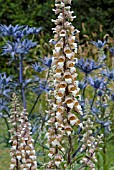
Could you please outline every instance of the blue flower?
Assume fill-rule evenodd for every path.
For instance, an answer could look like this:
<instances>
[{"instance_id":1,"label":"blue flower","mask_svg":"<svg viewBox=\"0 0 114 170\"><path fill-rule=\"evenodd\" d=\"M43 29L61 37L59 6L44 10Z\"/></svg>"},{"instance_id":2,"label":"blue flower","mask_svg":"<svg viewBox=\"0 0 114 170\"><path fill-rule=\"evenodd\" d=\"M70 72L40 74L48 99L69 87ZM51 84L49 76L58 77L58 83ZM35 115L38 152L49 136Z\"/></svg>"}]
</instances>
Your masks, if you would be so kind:
<instances>
[{"instance_id":1,"label":"blue flower","mask_svg":"<svg viewBox=\"0 0 114 170\"><path fill-rule=\"evenodd\" d=\"M3 46L2 50L3 48L3 54L2 52L3 56L5 54L10 54L14 59L14 55L17 54L27 54L31 48L37 45L37 43L36 42L32 42L31 40L26 39L24 40L21 42L22 41L14 42L7 41L6 45L4 46Z\"/></svg>"},{"instance_id":2,"label":"blue flower","mask_svg":"<svg viewBox=\"0 0 114 170\"><path fill-rule=\"evenodd\" d=\"M46 57L43 59L40 58L40 59L43 63L45 65L50 68L52 63L52 58Z\"/></svg>"},{"instance_id":3,"label":"blue flower","mask_svg":"<svg viewBox=\"0 0 114 170\"><path fill-rule=\"evenodd\" d=\"M43 79L41 80L39 80L38 85L37 83L37 87L36 85L33 89L32 87L33 92L37 94L38 95L42 94L44 92L49 92L49 91L54 89L50 87L49 87L47 83L47 80Z\"/></svg>"},{"instance_id":4,"label":"blue flower","mask_svg":"<svg viewBox=\"0 0 114 170\"><path fill-rule=\"evenodd\" d=\"M101 124L101 127L103 127L105 131L105 134L109 134L110 132L110 128L111 122L109 120L103 121L102 121L98 119L97 118L97 123Z\"/></svg>"},{"instance_id":5,"label":"blue flower","mask_svg":"<svg viewBox=\"0 0 114 170\"><path fill-rule=\"evenodd\" d=\"M41 31L43 27L35 28L37 27L30 27L26 26L22 31L22 36L28 36L30 34L37 34Z\"/></svg>"},{"instance_id":6,"label":"blue flower","mask_svg":"<svg viewBox=\"0 0 114 170\"><path fill-rule=\"evenodd\" d=\"M9 98L9 95L11 91L12 87L12 82L13 76L11 76L11 75L7 77L6 74L7 73L0 73L0 101L1 99L0 104L1 105L0 108L1 111L1 107L4 102L4 106L7 102L7 100L5 100L4 101L3 96Z\"/></svg>"},{"instance_id":7,"label":"blue flower","mask_svg":"<svg viewBox=\"0 0 114 170\"><path fill-rule=\"evenodd\" d=\"M79 62L75 64L75 67L78 67L81 71L85 73L86 75L90 73L94 70L98 69L102 67L102 65L98 65L98 63L95 63L94 60L90 59L83 60L85 59L82 58L77 61Z\"/></svg>"},{"instance_id":8,"label":"blue flower","mask_svg":"<svg viewBox=\"0 0 114 170\"><path fill-rule=\"evenodd\" d=\"M15 42L12 42L8 41L5 46L4 45L2 49L3 51L2 55L9 54L14 58L15 53L16 54L20 54L24 52L23 51L22 45L17 42L13 43Z\"/></svg>"},{"instance_id":9,"label":"blue flower","mask_svg":"<svg viewBox=\"0 0 114 170\"><path fill-rule=\"evenodd\" d=\"M87 85L87 83L85 83L82 81L80 81L78 85L78 86L81 90L85 88Z\"/></svg>"},{"instance_id":10,"label":"blue flower","mask_svg":"<svg viewBox=\"0 0 114 170\"><path fill-rule=\"evenodd\" d=\"M17 33L16 32L20 30L20 29L24 27L25 26L20 26L18 25L14 26L10 25L8 26L4 25L0 25L0 31L3 36L15 36L13 35Z\"/></svg>"},{"instance_id":11,"label":"blue flower","mask_svg":"<svg viewBox=\"0 0 114 170\"><path fill-rule=\"evenodd\" d=\"M105 86L104 79L102 78L98 78L96 75L93 79L90 75L88 78L88 80L91 86L95 88L96 89L100 89L98 88L103 89Z\"/></svg>"},{"instance_id":12,"label":"blue flower","mask_svg":"<svg viewBox=\"0 0 114 170\"><path fill-rule=\"evenodd\" d=\"M8 78L6 75L6 73L0 73L0 90L1 88L1 87L5 87L6 85L10 85L9 84L12 80L13 76L10 75Z\"/></svg>"},{"instance_id":13,"label":"blue flower","mask_svg":"<svg viewBox=\"0 0 114 170\"><path fill-rule=\"evenodd\" d=\"M45 70L45 68L43 68L38 64L40 63L34 63L36 64L32 64L32 68L37 72L41 72Z\"/></svg>"},{"instance_id":14,"label":"blue flower","mask_svg":"<svg viewBox=\"0 0 114 170\"><path fill-rule=\"evenodd\" d=\"M114 57L114 47L111 47L109 50Z\"/></svg>"},{"instance_id":15,"label":"blue flower","mask_svg":"<svg viewBox=\"0 0 114 170\"><path fill-rule=\"evenodd\" d=\"M108 69L105 71L100 72L105 76L108 76L106 77L110 80L114 80L114 70L111 71Z\"/></svg>"},{"instance_id":16,"label":"blue flower","mask_svg":"<svg viewBox=\"0 0 114 170\"><path fill-rule=\"evenodd\" d=\"M12 37L21 39L22 37L27 36L30 34L37 34L41 31L43 27L36 28L36 27L21 26L17 25L16 26L8 25L10 26L2 25L1 23L0 28L0 34L3 36L12 36Z\"/></svg>"},{"instance_id":17,"label":"blue flower","mask_svg":"<svg viewBox=\"0 0 114 170\"><path fill-rule=\"evenodd\" d=\"M25 54L29 52L29 50L37 45L37 42L32 42L32 40L26 39L24 39L21 43L23 50L23 54Z\"/></svg>"},{"instance_id":18,"label":"blue flower","mask_svg":"<svg viewBox=\"0 0 114 170\"><path fill-rule=\"evenodd\" d=\"M100 48L101 50L102 46L103 48L106 43L106 41L102 42L101 40L96 41L98 42L92 41L91 40L91 44L92 44L98 48L99 50Z\"/></svg>"},{"instance_id":19,"label":"blue flower","mask_svg":"<svg viewBox=\"0 0 114 170\"><path fill-rule=\"evenodd\" d=\"M97 93L97 95L101 97L103 94L103 93L100 89Z\"/></svg>"}]
</instances>

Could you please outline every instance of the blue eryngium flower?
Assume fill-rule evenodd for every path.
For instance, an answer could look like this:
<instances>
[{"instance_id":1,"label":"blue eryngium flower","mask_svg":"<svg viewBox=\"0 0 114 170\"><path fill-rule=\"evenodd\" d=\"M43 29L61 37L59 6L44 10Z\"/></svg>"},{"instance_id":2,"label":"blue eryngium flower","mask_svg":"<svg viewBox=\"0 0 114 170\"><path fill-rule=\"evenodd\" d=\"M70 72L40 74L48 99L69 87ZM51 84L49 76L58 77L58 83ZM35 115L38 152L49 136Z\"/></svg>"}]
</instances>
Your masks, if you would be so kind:
<instances>
[{"instance_id":1,"label":"blue eryngium flower","mask_svg":"<svg viewBox=\"0 0 114 170\"><path fill-rule=\"evenodd\" d=\"M92 44L98 48L99 50L100 48L101 50L102 46L103 48L106 43L106 41L102 42L101 40L96 41L98 42L92 41L91 40L91 44Z\"/></svg>"},{"instance_id":2,"label":"blue eryngium flower","mask_svg":"<svg viewBox=\"0 0 114 170\"><path fill-rule=\"evenodd\" d=\"M111 122L109 120L103 121L102 121L98 119L97 118L97 123L101 124L101 125L105 130L105 134L109 134L110 132L110 128Z\"/></svg>"},{"instance_id":3,"label":"blue eryngium flower","mask_svg":"<svg viewBox=\"0 0 114 170\"><path fill-rule=\"evenodd\" d=\"M32 40L26 39L24 39L21 43L21 44L23 48L23 54L25 54L29 52L29 50L37 45L37 42L32 42Z\"/></svg>"},{"instance_id":4,"label":"blue eryngium flower","mask_svg":"<svg viewBox=\"0 0 114 170\"><path fill-rule=\"evenodd\" d=\"M52 63L52 58L46 57L44 59L40 58L40 59L44 65L50 68Z\"/></svg>"},{"instance_id":5,"label":"blue eryngium flower","mask_svg":"<svg viewBox=\"0 0 114 170\"><path fill-rule=\"evenodd\" d=\"M44 28L42 27L37 28L35 27L30 27L26 26L22 31L22 35L25 36L29 35L30 34L37 34Z\"/></svg>"},{"instance_id":6,"label":"blue eryngium flower","mask_svg":"<svg viewBox=\"0 0 114 170\"><path fill-rule=\"evenodd\" d=\"M85 73L86 75L90 73L94 70L98 69L102 67L102 65L98 65L98 63L95 63L94 60L90 59L83 60L85 59L82 58L77 61L79 62L75 64L75 67L78 67L81 71Z\"/></svg>"},{"instance_id":7,"label":"blue eryngium flower","mask_svg":"<svg viewBox=\"0 0 114 170\"><path fill-rule=\"evenodd\" d=\"M108 78L108 80L114 80L114 70L111 70L111 72L108 68L106 71L102 71L102 74Z\"/></svg>"},{"instance_id":8,"label":"blue eryngium flower","mask_svg":"<svg viewBox=\"0 0 114 170\"><path fill-rule=\"evenodd\" d=\"M7 77L6 74L7 73L0 73L0 101L1 99L0 104L0 111L2 106L3 109L3 102L4 104L8 102L6 101L1 97L5 96L3 97L8 97L9 99L9 95L11 91L12 86L12 82L13 76L11 75Z\"/></svg>"},{"instance_id":9,"label":"blue eryngium flower","mask_svg":"<svg viewBox=\"0 0 114 170\"><path fill-rule=\"evenodd\" d=\"M0 73L0 89L3 87L8 86L6 85L10 85L9 84L12 80L13 76L10 75L8 78L6 75L6 73Z\"/></svg>"},{"instance_id":10,"label":"blue eryngium flower","mask_svg":"<svg viewBox=\"0 0 114 170\"><path fill-rule=\"evenodd\" d=\"M3 48L3 54L2 52L3 56L5 54L10 54L14 59L14 55L19 54L27 54L31 48L37 45L37 43L36 42L32 42L32 41L28 39L25 39L21 42L22 41L14 42L7 41L7 42L5 46L3 46L2 50Z\"/></svg>"},{"instance_id":11,"label":"blue eryngium flower","mask_svg":"<svg viewBox=\"0 0 114 170\"><path fill-rule=\"evenodd\" d=\"M114 57L114 47L111 47L109 50Z\"/></svg>"},{"instance_id":12,"label":"blue eryngium flower","mask_svg":"<svg viewBox=\"0 0 114 170\"><path fill-rule=\"evenodd\" d=\"M45 68L41 67L39 63L34 63L36 64L32 64L32 68L37 72L41 72L45 70Z\"/></svg>"},{"instance_id":13,"label":"blue eryngium flower","mask_svg":"<svg viewBox=\"0 0 114 170\"><path fill-rule=\"evenodd\" d=\"M98 78L96 75L94 78L90 76L89 75L88 80L90 85L96 89L103 89L105 87L105 83L103 78Z\"/></svg>"},{"instance_id":14,"label":"blue eryngium flower","mask_svg":"<svg viewBox=\"0 0 114 170\"><path fill-rule=\"evenodd\" d=\"M103 94L103 93L100 89L97 93L97 95L101 97Z\"/></svg>"},{"instance_id":15,"label":"blue eryngium flower","mask_svg":"<svg viewBox=\"0 0 114 170\"><path fill-rule=\"evenodd\" d=\"M20 38L20 39L25 36L28 36L30 34L38 34L42 29L42 27L37 28L35 27L22 26L16 25L17 26L8 25L10 26L2 25L1 23L0 28L0 34L3 36L11 36L15 38Z\"/></svg>"},{"instance_id":16,"label":"blue eryngium flower","mask_svg":"<svg viewBox=\"0 0 114 170\"><path fill-rule=\"evenodd\" d=\"M80 90L83 90L87 85L88 84L82 81L80 81L78 85L78 88L79 86Z\"/></svg>"},{"instance_id":17,"label":"blue eryngium flower","mask_svg":"<svg viewBox=\"0 0 114 170\"><path fill-rule=\"evenodd\" d=\"M10 26L2 25L1 23L0 28L0 32L2 36L14 36L16 33L17 32L22 28L25 26L21 26L17 25L16 26L8 25Z\"/></svg>"}]
</instances>

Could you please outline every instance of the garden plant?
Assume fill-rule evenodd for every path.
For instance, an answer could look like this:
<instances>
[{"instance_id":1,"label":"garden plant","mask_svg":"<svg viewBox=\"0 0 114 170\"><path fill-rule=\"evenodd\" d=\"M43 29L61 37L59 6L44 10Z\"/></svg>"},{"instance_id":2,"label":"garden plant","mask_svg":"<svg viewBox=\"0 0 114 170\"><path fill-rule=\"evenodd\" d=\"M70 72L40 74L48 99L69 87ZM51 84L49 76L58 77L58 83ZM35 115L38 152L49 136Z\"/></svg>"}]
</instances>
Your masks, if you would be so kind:
<instances>
[{"instance_id":1,"label":"garden plant","mask_svg":"<svg viewBox=\"0 0 114 170\"><path fill-rule=\"evenodd\" d=\"M38 28L25 25L0 25L1 53L1 58L6 57L7 66L11 68L9 74L0 70L0 121L5 128L5 135L0 136L0 144L10 149L9 155L11 160L8 164L10 170L35 170L39 169L44 170L51 170L49 169L60 170L114 170L114 159L108 157L109 153L110 141L114 142L114 130L113 126L114 120L114 65L113 61L114 53L113 41L109 44L108 37L109 35L104 36L104 39L95 41L89 41L88 35L84 35L88 40L85 45L80 43L79 37L80 31L73 26L74 21L76 17L71 9L72 5L72 0L55 0L55 7L53 10L55 17L52 21L56 27L52 28L53 37L49 42L47 46L49 46L52 52L48 52L46 57L41 51L43 48L37 41L42 42L38 39L44 28L43 26ZM108 61L110 57L111 63Z\"/></svg>"}]
</instances>

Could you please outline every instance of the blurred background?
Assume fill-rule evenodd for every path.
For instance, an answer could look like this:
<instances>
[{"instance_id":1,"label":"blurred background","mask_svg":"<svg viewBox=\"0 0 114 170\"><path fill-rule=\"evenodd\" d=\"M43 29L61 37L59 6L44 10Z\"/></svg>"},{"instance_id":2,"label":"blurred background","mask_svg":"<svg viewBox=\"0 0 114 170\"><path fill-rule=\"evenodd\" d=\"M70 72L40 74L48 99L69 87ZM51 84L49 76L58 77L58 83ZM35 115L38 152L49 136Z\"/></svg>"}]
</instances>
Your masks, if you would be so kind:
<instances>
[{"instance_id":1,"label":"blurred background","mask_svg":"<svg viewBox=\"0 0 114 170\"><path fill-rule=\"evenodd\" d=\"M54 8L54 0L14 0L9 0L3 1L5 0L0 0L0 23L8 25L11 24L15 25L16 24L34 26L38 27L39 26L44 26L45 36L46 39L47 35L51 35L50 33L53 26L52 22L51 24L51 19L54 18L54 13L52 12L52 8ZM75 25L77 29L81 30L81 35L85 34L91 34L92 32L96 32L99 39L105 34L107 33L111 36L114 36L114 19L113 21L114 15L114 1L112 0L95 0L97 1L89 0L73 0L73 4L72 7L74 11L77 18L74 22L74 26Z\"/></svg>"},{"instance_id":2,"label":"blurred background","mask_svg":"<svg viewBox=\"0 0 114 170\"><path fill-rule=\"evenodd\" d=\"M18 24L21 25L27 25L31 27L32 26L36 27L43 26L43 29L39 37L39 35L38 34L37 41L38 39L40 45L38 53L40 56L44 56L51 53L50 47L49 47L48 43L49 41L53 36L51 28L55 26L53 24L51 21L52 18L55 18L55 15L51 8L54 8L54 0L14 0L9 0L3 1L5 0L0 0L0 24L6 24L7 26L11 24L14 25ZM80 29L80 39L79 44L84 44L88 41L93 40L95 41L99 39L104 40L107 36L112 44L113 40L114 34L114 0L95 0L97 1L89 0L73 0L72 10L74 10L74 12L77 17L74 21L73 24L79 31ZM0 57L0 72L5 71L7 70L5 69L4 71L4 64L6 61L6 59Z\"/></svg>"}]
</instances>

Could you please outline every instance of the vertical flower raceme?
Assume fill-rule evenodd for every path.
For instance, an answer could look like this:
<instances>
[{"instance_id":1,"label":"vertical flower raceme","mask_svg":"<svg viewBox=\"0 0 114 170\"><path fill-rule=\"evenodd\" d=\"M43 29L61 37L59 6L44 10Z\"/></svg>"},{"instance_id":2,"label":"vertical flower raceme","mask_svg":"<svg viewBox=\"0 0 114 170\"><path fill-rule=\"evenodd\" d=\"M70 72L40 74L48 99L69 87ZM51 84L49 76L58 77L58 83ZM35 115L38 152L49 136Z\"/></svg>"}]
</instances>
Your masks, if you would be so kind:
<instances>
[{"instance_id":1,"label":"vertical flower raceme","mask_svg":"<svg viewBox=\"0 0 114 170\"><path fill-rule=\"evenodd\" d=\"M78 85L77 76L75 65L75 62L77 62L76 54L77 50L77 44L75 41L75 34L79 32L79 31L75 29L71 22L74 20L75 16L72 15L74 11L70 11L71 0L56 0L55 5L56 9L52 9L57 15L57 19L51 21L55 23L55 28L52 29L55 34L54 36L54 40L49 41L54 43L54 48L53 52L54 58L54 62L53 62L55 69L55 74L53 75L54 83L54 90L53 95L54 99L51 103L51 108L48 112L50 113L50 118L48 122L49 127L47 135L48 137L48 142L50 146L50 148L49 155L52 160L48 163L48 168L56 167L60 167L62 162L67 162L64 164L64 168L67 165L71 165L71 156L73 149L72 138L73 140L72 135L74 132L74 127L78 127L78 126L80 122L78 116L83 113L82 112L81 106L79 104L78 99L80 98Z\"/></svg>"},{"instance_id":2,"label":"vertical flower raceme","mask_svg":"<svg viewBox=\"0 0 114 170\"><path fill-rule=\"evenodd\" d=\"M11 108L11 112L10 121L13 127L10 131L11 133L11 137L10 141L12 144L11 150L10 151L11 159L10 170L15 170L13 169L19 170L17 169L24 170L36 170L37 168L37 164L36 159L35 152L32 142L33 144L33 140L31 136L30 137L31 132L30 131L31 129L31 125L28 121L28 114L25 109L24 111L23 109L22 113L20 107L19 102L15 94L13 94L13 96Z\"/></svg>"},{"instance_id":3,"label":"vertical flower raceme","mask_svg":"<svg viewBox=\"0 0 114 170\"><path fill-rule=\"evenodd\" d=\"M81 164L82 162L82 164L81 168L78 169L81 169L83 167L88 167L93 170L95 170L95 165L97 161L96 154L97 149L98 151L98 147L100 150L99 144L103 143L102 142L103 134L100 134L100 135L95 132L99 131L98 132L100 131L96 128L96 121L95 123L96 118L92 113L90 104L88 100L86 99L85 107L84 112L83 121L82 126L81 139L80 141L82 146L81 145L80 152L83 153L85 152L85 154L80 162Z\"/></svg>"}]
</instances>

